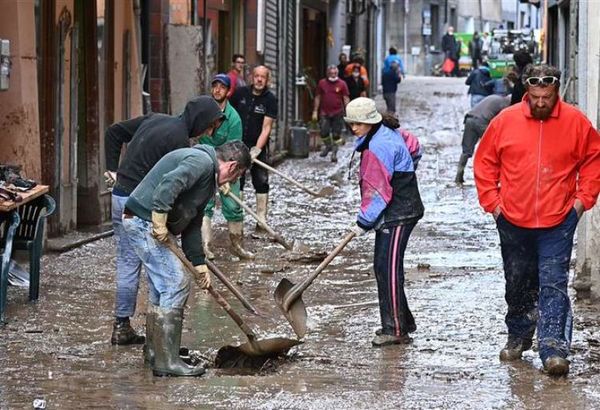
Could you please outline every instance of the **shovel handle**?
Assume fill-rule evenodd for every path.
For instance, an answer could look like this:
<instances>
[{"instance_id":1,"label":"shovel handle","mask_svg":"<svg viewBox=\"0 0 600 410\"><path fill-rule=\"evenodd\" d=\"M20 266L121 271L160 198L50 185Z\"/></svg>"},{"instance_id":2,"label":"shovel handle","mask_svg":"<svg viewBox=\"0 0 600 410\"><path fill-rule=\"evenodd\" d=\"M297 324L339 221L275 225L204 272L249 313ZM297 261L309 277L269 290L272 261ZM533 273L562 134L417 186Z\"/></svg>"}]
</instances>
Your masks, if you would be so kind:
<instances>
[{"instance_id":1,"label":"shovel handle","mask_svg":"<svg viewBox=\"0 0 600 410\"><path fill-rule=\"evenodd\" d=\"M247 310L259 316L259 312L251 303L241 292L223 273L212 261L206 260L206 264L210 271L231 291Z\"/></svg>"},{"instance_id":2,"label":"shovel handle","mask_svg":"<svg viewBox=\"0 0 600 410\"><path fill-rule=\"evenodd\" d=\"M304 186L294 179L281 172L265 163L257 159L253 159L252 161L257 164L266 169L280 176L301 189L314 196L319 197L320 194Z\"/></svg>"},{"instance_id":3,"label":"shovel handle","mask_svg":"<svg viewBox=\"0 0 600 410\"><path fill-rule=\"evenodd\" d=\"M313 273L302 282L294 286L285 297L283 301L283 307L285 311L288 311L290 306L304 291L314 280L356 235L356 233L350 230L343 239L327 256L318 266Z\"/></svg>"},{"instance_id":4,"label":"shovel handle","mask_svg":"<svg viewBox=\"0 0 600 410\"><path fill-rule=\"evenodd\" d=\"M274 238L276 242L280 244L286 249L291 251L293 249L293 245L284 240L282 236L277 233L264 221L247 205L239 198L232 192L230 191L225 194L231 198L256 220L259 225L268 232L270 236Z\"/></svg>"},{"instance_id":5,"label":"shovel handle","mask_svg":"<svg viewBox=\"0 0 600 410\"><path fill-rule=\"evenodd\" d=\"M210 285L207 289L210 294L217 302L228 314L246 335L249 340L254 340L255 336L252 330L248 327L240 316L233 310L231 306L223 297L219 292ZM170 240L166 242L167 247L174 253L196 280L200 279L197 276L198 273L190 261L185 256L175 243Z\"/></svg>"}]
</instances>

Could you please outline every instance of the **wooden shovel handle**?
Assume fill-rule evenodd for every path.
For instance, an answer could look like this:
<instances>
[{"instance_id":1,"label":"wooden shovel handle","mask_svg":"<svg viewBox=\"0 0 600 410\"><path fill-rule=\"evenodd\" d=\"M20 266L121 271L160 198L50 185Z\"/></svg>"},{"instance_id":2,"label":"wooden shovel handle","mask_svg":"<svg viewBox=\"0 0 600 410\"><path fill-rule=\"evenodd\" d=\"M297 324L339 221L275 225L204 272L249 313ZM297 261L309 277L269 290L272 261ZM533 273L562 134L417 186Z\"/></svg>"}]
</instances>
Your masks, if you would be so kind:
<instances>
[{"instance_id":1,"label":"wooden shovel handle","mask_svg":"<svg viewBox=\"0 0 600 410\"><path fill-rule=\"evenodd\" d=\"M294 179L263 162L257 159L253 159L252 161L257 164L266 169L280 176L301 189L314 196L319 197L320 194L304 186Z\"/></svg>"}]
</instances>

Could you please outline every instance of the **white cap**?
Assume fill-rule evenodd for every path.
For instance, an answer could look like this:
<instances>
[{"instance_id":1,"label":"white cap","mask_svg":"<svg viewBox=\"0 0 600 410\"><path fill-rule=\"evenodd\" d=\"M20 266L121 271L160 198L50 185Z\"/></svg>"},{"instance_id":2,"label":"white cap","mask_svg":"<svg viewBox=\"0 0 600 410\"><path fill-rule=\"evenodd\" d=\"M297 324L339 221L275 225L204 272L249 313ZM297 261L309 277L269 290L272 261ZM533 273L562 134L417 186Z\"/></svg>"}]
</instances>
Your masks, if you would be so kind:
<instances>
[{"instance_id":1,"label":"white cap","mask_svg":"<svg viewBox=\"0 0 600 410\"><path fill-rule=\"evenodd\" d=\"M344 117L344 121L350 123L355 123L376 124L382 121L382 116L377 110L376 105L374 100L364 97L358 97L347 104L346 109L346 116Z\"/></svg>"}]
</instances>

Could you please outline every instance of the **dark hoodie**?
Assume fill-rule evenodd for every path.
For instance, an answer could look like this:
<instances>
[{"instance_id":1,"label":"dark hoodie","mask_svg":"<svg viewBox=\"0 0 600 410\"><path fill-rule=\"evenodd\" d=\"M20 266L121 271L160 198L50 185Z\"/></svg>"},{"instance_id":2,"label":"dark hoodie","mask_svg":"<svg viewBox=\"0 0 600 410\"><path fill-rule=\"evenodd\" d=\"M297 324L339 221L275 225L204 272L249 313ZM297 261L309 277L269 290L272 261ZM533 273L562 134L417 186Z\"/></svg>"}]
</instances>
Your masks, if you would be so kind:
<instances>
[{"instance_id":1,"label":"dark hoodie","mask_svg":"<svg viewBox=\"0 0 600 410\"><path fill-rule=\"evenodd\" d=\"M176 149L189 147L189 139L201 135L211 123L223 116L221 109L213 98L209 96L199 96L191 99L186 105L183 113L178 116L171 116L163 114L154 114L142 117L128 145L127 150L117 172L117 181L113 192L126 196L130 195L154 165L166 154Z\"/></svg>"}]
</instances>

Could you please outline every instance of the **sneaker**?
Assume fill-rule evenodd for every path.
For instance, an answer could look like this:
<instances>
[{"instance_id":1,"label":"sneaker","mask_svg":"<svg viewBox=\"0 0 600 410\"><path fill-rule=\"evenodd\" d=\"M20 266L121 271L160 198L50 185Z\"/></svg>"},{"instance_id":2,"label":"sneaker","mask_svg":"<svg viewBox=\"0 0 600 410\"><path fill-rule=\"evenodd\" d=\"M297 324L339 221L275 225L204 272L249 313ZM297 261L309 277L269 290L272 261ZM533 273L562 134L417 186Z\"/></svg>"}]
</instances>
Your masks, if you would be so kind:
<instances>
[{"instance_id":1,"label":"sneaker","mask_svg":"<svg viewBox=\"0 0 600 410\"><path fill-rule=\"evenodd\" d=\"M523 352L530 349L532 345L532 339L522 339L514 337L509 336L507 343L501 351L499 356L501 361L512 361L517 360L521 358Z\"/></svg>"},{"instance_id":2,"label":"sneaker","mask_svg":"<svg viewBox=\"0 0 600 410\"><path fill-rule=\"evenodd\" d=\"M543 364L546 371L549 375L554 376L564 376L568 374L569 370L570 362L566 359L559 356L551 356L545 360Z\"/></svg>"},{"instance_id":3,"label":"sneaker","mask_svg":"<svg viewBox=\"0 0 600 410\"><path fill-rule=\"evenodd\" d=\"M413 341L408 335L396 336L395 335L379 334L378 335L376 331L376 335L371 344L375 347L381 347L390 345L401 344L407 344Z\"/></svg>"},{"instance_id":4,"label":"sneaker","mask_svg":"<svg viewBox=\"0 0 600 410\"><path fill-rule=\"evenodd\" d=\"M113 330L111 338L111 345L122 345L141 344L145 344L145 337L137 334L131 326L129 321L123 322L119 322L115 321L113 325Z\"/></svg>"}]
</instances>

